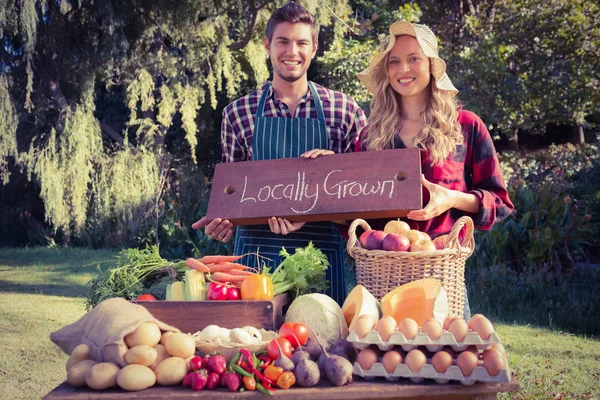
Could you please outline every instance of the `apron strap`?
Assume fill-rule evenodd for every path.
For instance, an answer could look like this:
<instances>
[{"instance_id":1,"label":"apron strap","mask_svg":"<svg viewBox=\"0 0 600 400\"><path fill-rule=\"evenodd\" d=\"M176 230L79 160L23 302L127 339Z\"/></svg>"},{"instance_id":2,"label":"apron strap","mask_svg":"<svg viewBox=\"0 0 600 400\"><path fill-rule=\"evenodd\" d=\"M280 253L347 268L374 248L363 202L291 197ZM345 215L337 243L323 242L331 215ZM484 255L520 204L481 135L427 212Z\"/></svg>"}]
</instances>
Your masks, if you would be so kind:
<instances>
[{"instance_id":1,"label":"apron strap","mask_svg":"<svg viewBox=\"0 0 600 400\"><path fill-rule=\"evenodd\" d=\"M315 104L319 121L322 127L326 128L326 122L321 102L317 92L313 85L314 84L310 81L307 83L312 94Z\"/></svg>"},{"instance_id":2,"label":"apron strap","mask_svg":"<svg viewBox=\"0 0 600 400\"><path fill-rule=\"evenodd\" d=\"M261 96L257 110L256 115L256 117L263 117L265 102L266 104L267 92L268 94L270 87L271 89L271 83L267 81L267 85Z\"/></svg>"}]
</instances>

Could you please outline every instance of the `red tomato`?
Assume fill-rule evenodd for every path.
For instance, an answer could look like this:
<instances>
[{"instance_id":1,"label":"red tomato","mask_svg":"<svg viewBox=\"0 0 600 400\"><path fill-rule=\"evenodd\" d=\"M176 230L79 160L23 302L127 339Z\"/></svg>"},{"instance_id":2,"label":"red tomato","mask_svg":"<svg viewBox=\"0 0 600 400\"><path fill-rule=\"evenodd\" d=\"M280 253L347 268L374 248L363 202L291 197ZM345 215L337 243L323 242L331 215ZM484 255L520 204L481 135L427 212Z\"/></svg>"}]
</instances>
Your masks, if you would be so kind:
<instances>
[{"instance_id":1,"label":"red tomato","mask_svg":"<svg viewBox=\"0 0 600 400\"><path fill-rule=\"evenodd\" d=\"M151 294L142 294L135 299L138 301L153 301L157 300L157 298Z\"/></svg>"},{"instance_id":2,"label":"red tomato","mask_svg":"<svg viewBox=\"0 0 600 400\"><path fill-rule=\"evenodd\" d=\"M292 353L292 345L287 339L282 337L278 337L277 339L272 339L267 348L267 352L269 357L273 360L277 359L279 356L279 345L283 354L288 357L291 357Z\"/></svg>"},{"instance_id":3,"label":"red tomato","mask_svg":"<svg viewBox=\"0 0 600 400\"><path fill-rule=\"evenodd\" d=\"M280 328L279 332L281 337L288 339L294 348L305 344L307 340L309 335L308 328L306 324L301 322L297 323L291 322L285 322Z\"/></svg>"}]
</instances>

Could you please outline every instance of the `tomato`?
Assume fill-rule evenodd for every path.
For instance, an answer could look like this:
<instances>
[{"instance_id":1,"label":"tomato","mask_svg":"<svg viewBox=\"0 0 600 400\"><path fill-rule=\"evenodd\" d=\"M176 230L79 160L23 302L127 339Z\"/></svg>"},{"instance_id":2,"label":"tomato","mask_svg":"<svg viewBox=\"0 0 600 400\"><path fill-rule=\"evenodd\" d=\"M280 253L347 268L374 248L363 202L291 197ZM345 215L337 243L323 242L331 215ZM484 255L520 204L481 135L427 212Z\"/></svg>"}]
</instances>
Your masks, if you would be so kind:
<instances>
[{"instance_id":1,"label":"tomato","mask_svg":"<svg viewBox=\"0 0 600 400\"><path fill-rule=\"evenodd\" d=\"M268 356L273 360L277 359L279 357L279 345L281 347L282 354L290 358L292 354L292 346L290 342L285 338L279 337L276 339L274 339L268 344L267 351Z\"/></svg>"},{"instance_id":2,"label":"tomato","mask_svg":"<svg viewBox=\"0 0 600 400\"><path fill-rule=\"evenodd\" d=\"M233 288L228 288L226 300L240 300L240 291L238 288L232 287Z\"/></svg>"},{"instance_id":3,"label":"tomato","mask_svg":"<svg viewBox=\"0 0 600 400\"><path fill-rule=\"evenodd\" d=\"M157 300L157 298L151 294L142 294L135 299L138 301L153 301Z\"/></svg>"},{"instance_id":4,"label":"tomato","mask_svg":"<svg viewBox=\"0 0 600 400\"><path fill-rule=\"evenodd\" d=\"M286 322L281 326L279 331L280 337L283 337L289 340L291 344L294 348L305 344L307 340L309 335L308 328L306 324L301 322L296 323L292 322Z\"/></svg>"}]
</instances>

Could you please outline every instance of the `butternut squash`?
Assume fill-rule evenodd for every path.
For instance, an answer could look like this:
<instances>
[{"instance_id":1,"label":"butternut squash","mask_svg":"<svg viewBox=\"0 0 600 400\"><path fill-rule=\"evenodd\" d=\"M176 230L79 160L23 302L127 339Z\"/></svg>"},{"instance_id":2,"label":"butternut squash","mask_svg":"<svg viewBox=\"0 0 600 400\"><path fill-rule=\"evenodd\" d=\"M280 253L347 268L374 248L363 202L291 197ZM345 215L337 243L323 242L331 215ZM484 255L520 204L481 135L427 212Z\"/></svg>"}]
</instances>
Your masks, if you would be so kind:
<instances>
[{"instance_id":1,"label":"butternut squash","mask_svg":"<svg viewBox=\"0 0 600 400\"><path fill-rule=\"evenodd\" d=\"M347 297L343 304L342 309L346 322L348 325L350 330L353 330L354 322L362 315L367 314L371 316L374 321L378 321L381 314L381 308L380 304L374 296L362 285L356 285Z\"/></svg>"},{"instance_id":2,"label":"butternut squash","mask_svg":"<svg viewBox=\"0 0 600 400\"><path fill-rule=\"evenodd\" d=\"M447 294L439 281L433 278L426 278L402 285L392 290L383 297L381 304L383 316L393 316L399 324L404 318L411 318L416 321L419 326L422 326L425 320L432 317L436 318L442 325L448 314L448 303Z\"/></svg>"}]
</instances>

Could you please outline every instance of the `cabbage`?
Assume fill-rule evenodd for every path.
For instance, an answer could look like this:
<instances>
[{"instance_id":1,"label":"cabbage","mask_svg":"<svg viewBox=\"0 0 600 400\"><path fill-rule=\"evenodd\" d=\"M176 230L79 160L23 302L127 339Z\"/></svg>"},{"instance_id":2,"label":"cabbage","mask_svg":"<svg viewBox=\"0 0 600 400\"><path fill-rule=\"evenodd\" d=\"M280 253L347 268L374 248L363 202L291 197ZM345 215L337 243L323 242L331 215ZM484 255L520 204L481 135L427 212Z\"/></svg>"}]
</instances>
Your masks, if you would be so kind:
<instances>
[{"instance_id":1,"label":"cabbage","mask_svg":"<svg viewBox=\"0 0 600 400\"><path fill-rule=\"evenodd\" d=\"M285 317L285 322L304 322L313 329L309 330L311 337L314 336L312 330L322 339L326 340L328 345L336 341L340 335L346 338L348 334L348 327L342 311L340 307L333 299L326 295L315 293L299 296L293 301L288 310Z\"/></svg>"}]
</instances>

